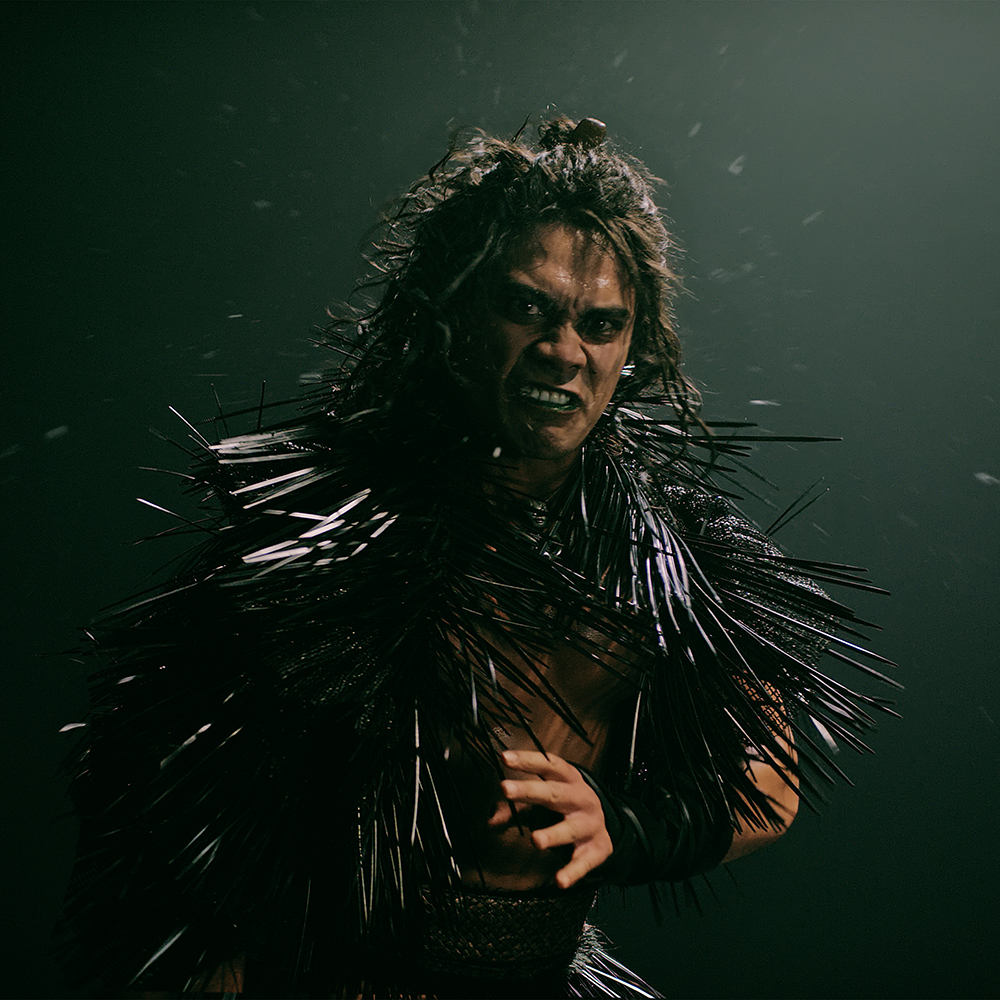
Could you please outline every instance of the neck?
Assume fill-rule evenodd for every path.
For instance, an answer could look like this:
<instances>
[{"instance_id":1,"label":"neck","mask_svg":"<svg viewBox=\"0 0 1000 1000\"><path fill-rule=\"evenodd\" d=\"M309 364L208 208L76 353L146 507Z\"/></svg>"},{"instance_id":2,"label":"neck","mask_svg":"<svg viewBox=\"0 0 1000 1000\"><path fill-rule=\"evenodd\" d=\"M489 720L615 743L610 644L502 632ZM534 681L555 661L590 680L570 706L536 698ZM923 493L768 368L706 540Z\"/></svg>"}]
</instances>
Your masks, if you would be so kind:
<instances>
[{"instance_id":1,"label":"neck","mask_svg":"<svg viewBox=\"0 0 1000 1000\"><path fill-rule=\"evenodd\" d=\"M546 501L554 495L570 475L579 460L579 452L557 459L518 458L505 460L503 454L487 463L486 476L487 481L498 485L509 491L539 500Z\"/></svg>"}]
</instances>

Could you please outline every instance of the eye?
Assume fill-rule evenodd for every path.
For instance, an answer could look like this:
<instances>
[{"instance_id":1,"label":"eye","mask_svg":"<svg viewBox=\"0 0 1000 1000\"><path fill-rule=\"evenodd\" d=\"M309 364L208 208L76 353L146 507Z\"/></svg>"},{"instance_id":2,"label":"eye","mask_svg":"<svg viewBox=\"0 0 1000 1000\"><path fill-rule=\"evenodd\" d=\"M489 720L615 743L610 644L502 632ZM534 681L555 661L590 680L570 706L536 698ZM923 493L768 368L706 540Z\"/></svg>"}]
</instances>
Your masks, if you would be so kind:
<instances>
[{"instance_id":1,"label":"eye","mask_svg":"<svg viewBox=\"0 0 1000 1000\"><path fill-rule=\"evenodd\" d=\"M601 315L596 315L589 318L582 324L581 333L589 339L596 341L603 342L614 340L624 330L625 320Z\"/></svg>"},{"instance_id":2,"label":"eye","mask_svg":"<svg viewBox=\"0 0 1000 1000\"><path fill-rule=\"evenodd\" d=\"M544 317L544 305L536 298L521 291L511 291L502 295L498 304L500 313L512 321L519 323L532 323Z\"/></svg>"}]
</instances>

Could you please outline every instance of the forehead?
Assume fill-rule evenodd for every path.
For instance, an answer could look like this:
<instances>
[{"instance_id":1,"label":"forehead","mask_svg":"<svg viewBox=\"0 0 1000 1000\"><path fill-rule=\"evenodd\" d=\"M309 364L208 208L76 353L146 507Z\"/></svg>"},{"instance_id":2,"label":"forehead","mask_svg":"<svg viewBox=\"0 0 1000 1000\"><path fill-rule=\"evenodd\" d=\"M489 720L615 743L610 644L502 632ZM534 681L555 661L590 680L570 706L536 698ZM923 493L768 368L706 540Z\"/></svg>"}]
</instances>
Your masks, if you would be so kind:
<instances>
[{"instance_id":1,"label":"forehead","mask_svg":"<svg viewBox=\"0 0 1000 1000\"><path fill-rule=\"evenodd\" d=\"M592 294L621 299L631 299L631 286L621 262L610 246L605 236L592 230L564 223L556 222L538 226L518 239L502 262L500 270L506 277L544 286L585 286Z\"/></svg>"}]
</instances>

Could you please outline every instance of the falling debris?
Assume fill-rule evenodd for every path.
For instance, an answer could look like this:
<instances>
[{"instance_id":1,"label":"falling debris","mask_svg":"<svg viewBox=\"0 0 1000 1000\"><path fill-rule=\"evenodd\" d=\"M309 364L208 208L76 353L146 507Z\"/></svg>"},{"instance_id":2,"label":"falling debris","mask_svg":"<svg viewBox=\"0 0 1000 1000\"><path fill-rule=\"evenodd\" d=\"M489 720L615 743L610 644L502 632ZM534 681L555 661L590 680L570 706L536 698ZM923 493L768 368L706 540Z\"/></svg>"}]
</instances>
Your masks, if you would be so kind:
<instances>
[{"instance_id":1,"label":"falling debris","mask_svg":"<svg viewBox=\"0 0 1000 1000\"><path fill-rule=\"evenodd\" d=\"M60 425L45 432L44 437L45 441L52 441L63 437L69 433L69 427L66 425Z\"/></svg>"},{"instance_id":2,"label":"falling debris","mask_svg":"<svg viewBox=\"0 0 1000 1000\"><path fill-rule=\"evenodd\" d=\"M687 137L692 138L697 135L700 130L702 126L702 122L698 121L691 127L688 133Z\"/></svg>"},{"instance_id":3,"label":"falling debris","mask_svg":"<svg viewBox=\"0 0 1000 1000\"><path fill-rule=\"evenodd\" d=\"M779 401L760 399L753 399L749 401L749 405L758 406L770 406L777 407L781 405Z\"/></svg>"},{"instance_id":4,"label":"falling debris","mask_svg":"<svg viewBox=\"0 0 1000 1000\"><path fill-rule=\"evenodd\" d=\"M733 175L738 176L743 172L746 160L746 155L740 155L733 161L729 165L727 169Z\"/></svg>"},{"instance_id":5,"label":"falling debris","mask_svg":"<svg viewBox=\"0 0 1000 1000\"><path fill-rule=\"evenodd\" d=\"M978 472L974 474L974 478L982 484L991 486L1000 485L1000 479L985 472Z\"/></svg>"},{"instance_id":6,"label":"falling debris","mask_svg":"<svg viewBox=\"0 0 1000 1000\"><path fill-rule=\"evenodd\" d=\"M272 203L266 200L256 200L252 203L255 208L259 210L263 210L272 207Z\"/></svg>"},{"instance_id":7,"label":"falling debris","mask_svg":"<svg viewBox=\"0 0 1000 1000\"><path fill-rule=\"evenodd\" d=\"M622 63L627 57L627 49L623 49L614 59L612 64L615 69L619 68Z\"/></svg>"},{"instance_id":8,"label":"falling debris","mask_svg":"<svg viewBox=\"0 0 1000 1000\"><path fill-rule=\"evenodd\" d=\"M802 221L803 226L809 225L814 222L819 220L824 214L824 210L818 210L805 217Z\"/></svg>"},{"instance_id":9,"label":"falling debris","mask_svg":"<svg viewBox=\"0 0 1000 1000\"><path fill-rule=\"evenodd\" d=\"M243 314L230 314L227 318L233 320L231 319L243 318Z\"/></svg>"}]
</instances>

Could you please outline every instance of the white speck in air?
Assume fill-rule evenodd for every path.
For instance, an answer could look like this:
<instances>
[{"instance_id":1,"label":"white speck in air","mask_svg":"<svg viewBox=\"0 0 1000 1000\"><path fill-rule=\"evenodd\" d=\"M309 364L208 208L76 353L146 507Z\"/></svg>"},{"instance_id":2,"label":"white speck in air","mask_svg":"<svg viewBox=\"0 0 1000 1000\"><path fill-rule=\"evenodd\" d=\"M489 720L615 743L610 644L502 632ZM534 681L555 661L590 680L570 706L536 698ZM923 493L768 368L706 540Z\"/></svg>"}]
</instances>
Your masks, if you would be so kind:
<instances>
[{"instance_id":1,"label":"white speck in air","mask_svg":"<svg viewBox=\"0 0 1000 1000\"><path fill-rule=\"evenodd\" d=\"M709 279L715 281L725 284L731 283L740 276L738 272L728 270L724 268L715 268L708 275Z\"/></svg>"},{"instance_id":2,"label":"white speck in air","mask_svg":"<svg viewBox=\"0 0 1000 1000\"><path fill-rule=\"evenodd\" d=\"M702 126L702 122L698 121L691 127L687 135L688 138L692 138L698 134Z\"/></svg>"},{"instance_id":3,"label":"white speck in air","mask_svg":"<svg viewBox=\"0 0 1000 1000\"><path fill-rule=\"evenodd\" d=\"M69 427L66 425L60 425L49 430L44 433L44 440L49 441L55 440L66 436L69 432Z\"/></svg>"},{"instance_id":4,"label":"white speck in air","mask_svg":"<svg viewBox=\"0 0 1000 1000\"><path fill-rule=\"evenodd\" d=\"M502 449L499 445L493 449L492 456L495 459L501 455Z\"/></svg>"},{"instance_id":5,"label":"white speck in air","mask_svg":"<svg viewBox=\"0 0 1000 1000\"><path fill-rule=\"evenodd\" d=\"M627 49L623 49L614 59L612 64L615 69L619 68L622 63L627 57Z\"/></svg>"},{"instance_id":6,"label":"white speck in air","mask_svg":"<svg viewBox=\"0 0 1000 1000\"><path fill-rule=\"evenodd\" d=\"M272 203L269 201L261 199L262 200L256 200L252 203L255 208L259 210L263 210L272 207Z\"/></svg>"},{"instance_id":7,"label":"white speck in air","mask_svg":"<svg viewBox=\"0 0 1000 1000\"><path fill-rule=\"evenodd\" d=\"M809 225L814 222L822 218L824 214L824 210L818 210L805 217L802 221L803 226Z\"/></svg>"},{"instance_id":8,"label":"white speck in air","mask_svg":"<svg viewBox=\"0 0 1000 1000\"><path fill-rule=\"evenodd\" d=\"M978 472L974 474L974 478L981 483L985 485L992 486L1000 485L1000 478L995 477L985 472Z\"/></svg>"},{"instance_id":9,"label":"white speck in air","mask_svg":"<svg viewBox=\"0 0 1000 1000\"><path fill-rule=\"evenodd\" d=\"M749 405L758 406L770 406L777 407L781 405L779 401L760 399L753 399L749 401Z\"/></svg>"},{"instance_id":10,"label":"white speck in air","mask_svg":"<svg viewBox=\"0 0 1000 1000\"><path fill-rule=\"evenodd\" d=\"M746 155L740 155L733 161L729 165L727 169L733 175L738 176L743 172L746 160Z\"/></svg>"},{"instance_id":11,"label":"white speck in air","mask_svg":"<svg viewBox=\"0 0 1000 1000\"><path fill-rule=\"evenodd\" d=\"M243 318L243 314L231 314L226 318L231 319Z\"/></svg>"}]
</instances>

